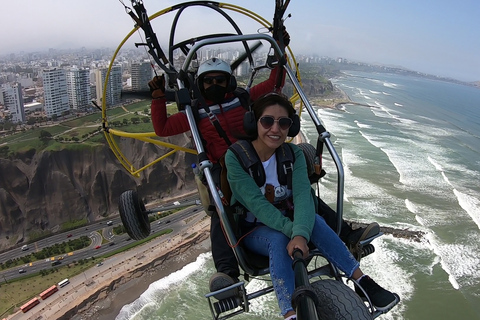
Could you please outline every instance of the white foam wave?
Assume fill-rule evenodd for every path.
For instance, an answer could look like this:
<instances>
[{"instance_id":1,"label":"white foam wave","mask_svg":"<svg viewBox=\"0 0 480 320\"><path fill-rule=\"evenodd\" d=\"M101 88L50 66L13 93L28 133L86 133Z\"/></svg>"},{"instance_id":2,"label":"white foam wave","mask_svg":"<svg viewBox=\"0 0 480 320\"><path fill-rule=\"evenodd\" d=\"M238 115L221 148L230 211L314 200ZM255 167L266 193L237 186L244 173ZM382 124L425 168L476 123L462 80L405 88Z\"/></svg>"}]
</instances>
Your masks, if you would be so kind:
<instances>
[{"instance_id":1,"label":"white foam wave","mask_svg":"<svg viewBox=\"0 0 480 320\"><path fill-rule=\"evenodd\" d=\"M433 164L436 170L440 172L445 182L453 188L453 192L458 201L460 206L472 219L477 225L480 230L480 200L475 197L460 191L456 189L452 183L450 182L443 169L441 165L432 158L433 157L428 156L428 161Z\"/></svg>"},{"instance_id":2,"label":"white foam wave","mask_svg":"<svg viewBox=\"0 0 480 320\"><path fill-rule=\"evenodd\" d=\"M361 123L357 120L354 121L359 128L372 128L372 126L370 125Z\"/></svg>"},{"instance_id":3,"label":"white foam wave","mask_svg":"<svg viewBox=\"0 0 480 320\"><path fill-rule=\"evenodd\" d=\"M117 320L123 320L134 319L136 314L139 314L142 310L157 304L158 294L162 290L166 291L170 290L173 286L181 283L182 282L194 273L201 269L201 268L211 257L211 253L203 253L198 256L195 262L193 262L183 267L182 269L172 273L165 277L155 282L151 283L147 290L135 301L122 307L116 319Z\"/></svg>"},{"instance_id":4,"label":"white foam wave","mask_svg":"<svg viewBox=\"0 0 480 320\"><path fill-rule=\"evenodd\" d=\"M416 205L412 203L409 199L405 199L405 204L408 210L413 213L417 213L418 211L418 209Z\"/></svg>"},{"instance_id":5,"label":"white foam wave","mask_svg":"<svg viewBox=\"0 0 480 320\"><path fill-rule=\"evenodd\" d=\"M443 169L439 163L434 160L431 156L427 156L428 161L434 165L435 169L441 172L443 172Z\"/></svg>"},{"instance_id":6,"label":"white foam wave","mask_svg":"<svg viewBox=\"0 0 480 320\"><path fill-rule=\"evenodd\" d=\"M423 218L417 215L415 215L415 218L418 223L423 226L427 225L426 224Z\"/></svg>"},{"instance_id":7,"label":"white foam wave","mask_svg":"<svg viewBox=\"0 0 480 320\"><path fill-rule=\"evenodd\" d=\"M405 241L404 239L394 238L390 235L386 235L376 239L374 244L376 248L375 252L362 260L362 271L370 276L383 287L396 293L401 297L402 301L406 301L410 300L413 294L414 290L413 274L405 269L400 267L397 262L402 259L398 254L396 247L401 246L411 247L412 245L419 248L419 250L425 250L425 244L420 245L411 241ZM385 319L402 319L406 309L405 304L401 303L387 314L381 316ZM413 250L418 250L415 247Z\"/></svg>"},{"instance_id":8,"label":"white foam wave","mask_svg":"<svg viewBox=\"0 0 480 320\"><path fill-rule=\"evenodd\" d=\"M399 103L394 103L395 106L403 107L403 105Z\"/></svg>"},{"instance_id":9,"label":"white foam wave","mask_svg":"<svg viewBox=\"0 0 480 320\"><path fill-rule=\"evenodd\" d=\"M480 262L480 258L475 255L475 248L468 244L464 243L451 243L453 244L443 243L435 234L429 234L427 235L429 242L430 242L435 253L440 257L442 269L448 274L448 278L453 288L458 290L463 286L470 286L475 284L480 274L479 266ZM478 235L474 235L476 238Z\"/></svg>"},{"instance_id":10,"label":"white foam wave","mask_svg":"<svg viewBox=\"0 0 480 320\"><path fill-rule=\"evenodd\" d=\"M384 81L383 86L395 89L395 87L396 89L398 85L394 83L386 82L385 83Z\"/></svg>"},{"instance_id":11,"label":"white foam wave","mask_svg":"<svg viewBox=\"0 0 480 320\"><path fill-rule=\"evenodd\" d=\"M462 207L477 225L480 230L480 201L479 199L467 194L461 192L455 189L453 191L458 200L459 205Z\"/></svg>"}]
</instances>

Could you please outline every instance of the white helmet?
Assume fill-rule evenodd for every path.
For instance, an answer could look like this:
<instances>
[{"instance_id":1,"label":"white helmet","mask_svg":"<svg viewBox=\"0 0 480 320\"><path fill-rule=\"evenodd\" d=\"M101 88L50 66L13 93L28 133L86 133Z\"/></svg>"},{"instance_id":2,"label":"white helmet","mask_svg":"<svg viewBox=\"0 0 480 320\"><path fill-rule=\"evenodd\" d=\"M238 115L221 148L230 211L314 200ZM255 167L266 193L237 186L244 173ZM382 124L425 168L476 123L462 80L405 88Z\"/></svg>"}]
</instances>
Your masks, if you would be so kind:
<instances>
[{"instance_id":1,"label":"white helmet","mask_svg":"<svg viewBox=\"0 0 480 320\"><path fill-rule=\"evenodd\" d=\"M226 62L220 59L216 58L212 58L202 63L199 67L197 73L197 78L201 81L204 75L208 73L215 72L220 72L228 74L230 76L232 73L230 65Z\"/></svg>"}]
</instances>

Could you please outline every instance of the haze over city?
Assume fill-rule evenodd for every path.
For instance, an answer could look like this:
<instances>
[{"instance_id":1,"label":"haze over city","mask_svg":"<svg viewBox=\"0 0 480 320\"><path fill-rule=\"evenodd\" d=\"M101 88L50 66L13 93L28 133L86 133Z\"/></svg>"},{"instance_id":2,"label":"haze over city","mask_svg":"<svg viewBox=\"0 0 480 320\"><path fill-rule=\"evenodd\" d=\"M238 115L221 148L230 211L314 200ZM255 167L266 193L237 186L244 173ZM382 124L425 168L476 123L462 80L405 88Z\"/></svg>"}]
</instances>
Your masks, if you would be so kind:
<instances>
[{"instance_id":1,"label":"haze over city","mask_svg":"<svg viewBox=\"0 0 480 320\"><path fill-rule=\"evenodd\" d=\"M480 28L480 2L473 0L458 2L444 0L428 3L414 1L386 2L378 0L366 1L319 1L293 0L286 11L293 15L284 22L292 38L290 45L294 53L323 55L331 57L341 57L351 60L402 67L415 71L466 81L480 81L480 42L475 40ZM3 3L1 10L5 13L2 18L0 55L13 53L39 51L50 49L66 49L111 47L116 48L122 40L133 28L134 24L120 1L97 1L93 0L73 1L45 0L40 1L22 0ZM190 10L187 22L182 22L186 34L199 29L213 32L219 29L212 12L200 11L205 9L195 7ZM271 22L273 16L275 1L232 0L228 2L249 9ZM151 22L162 45L167 43L170 29L166 14ZM163 1L144 0L144 4L149 15L180 2L167 0ZM250 20L234 13L235 22L248 21L247 26L252 24ZM125 0L124 4L132 9L131 1ZM257 32L257 27L243 32ZM142 40L139 35L134 35L136 41Z\"/></svg>"}]
</instances>

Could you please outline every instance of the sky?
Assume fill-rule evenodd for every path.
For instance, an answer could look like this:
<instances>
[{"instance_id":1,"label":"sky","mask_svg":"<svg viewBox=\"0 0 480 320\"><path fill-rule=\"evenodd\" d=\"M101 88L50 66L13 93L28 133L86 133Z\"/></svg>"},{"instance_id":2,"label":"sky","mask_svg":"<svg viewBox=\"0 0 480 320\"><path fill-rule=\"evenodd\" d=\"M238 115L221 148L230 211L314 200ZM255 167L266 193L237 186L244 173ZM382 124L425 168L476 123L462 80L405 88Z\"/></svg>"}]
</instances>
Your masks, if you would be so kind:
<instances>
[{"instance_id":1,"label":"sky","mask_svg":"<svg viewBox=\"0 0 480 320\"><path fill-rule=\"evenodd\" d=\"M355 61L402 67L411 70L466 81L480 81L480 0L426 0L422 1L348 0L335 1L315 0L291 0L286 12L292 15L284 22L291 37L290 47L295 54L314 54L335 58L340 57ZM97 48L106 47L117 48L134 26L123 5L119 0L16 0L2 2L2 18L0 22L0 54L41 51L51 48L58 49ZM213 12L196 7L188 10L184 19L178 24L195 31L206 29L217 30L220 22ZM252 11L271 22L273 16L275 0L232 0L225 3L237 5ZM151 22L161 43L167 44L172 14L165 14ZM149 15L184 1L156 0L142 0ZM245 33L257 31L258 25L250 19L227 10L239 24L245 23ZM125 5L132 8L131 0L122 0ZM140 35L133 36L136 42L140 41Z\"/></svg>"}]
</instances>

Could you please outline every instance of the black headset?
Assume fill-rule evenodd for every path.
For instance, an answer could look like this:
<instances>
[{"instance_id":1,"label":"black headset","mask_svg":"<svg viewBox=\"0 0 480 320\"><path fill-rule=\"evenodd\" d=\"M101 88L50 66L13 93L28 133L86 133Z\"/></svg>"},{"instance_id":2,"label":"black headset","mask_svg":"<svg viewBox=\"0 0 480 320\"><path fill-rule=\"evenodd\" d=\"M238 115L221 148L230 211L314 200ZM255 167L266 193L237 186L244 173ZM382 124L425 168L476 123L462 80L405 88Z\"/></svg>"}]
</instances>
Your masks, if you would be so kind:
<instances>
[{"instance_id":1,"label":"black headset","mask_svg":"<svg viewBox=\"0 0 480 320\"><path fill-rule=\"evenodd\" d=\"M253 108L254 103L249 105L249 110L245 113L243 121L243 125L245 133L249 136L257 136L257 120L254 113ZM296 136L300 131L300 119L292 105L294 112L293 117L290 117L293 121L291 126L288 131L287 135L290 137Z\"/></svg>"}]
</instances>

